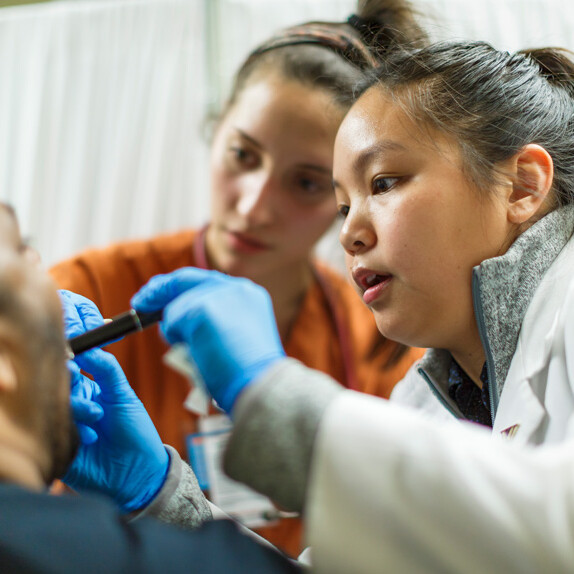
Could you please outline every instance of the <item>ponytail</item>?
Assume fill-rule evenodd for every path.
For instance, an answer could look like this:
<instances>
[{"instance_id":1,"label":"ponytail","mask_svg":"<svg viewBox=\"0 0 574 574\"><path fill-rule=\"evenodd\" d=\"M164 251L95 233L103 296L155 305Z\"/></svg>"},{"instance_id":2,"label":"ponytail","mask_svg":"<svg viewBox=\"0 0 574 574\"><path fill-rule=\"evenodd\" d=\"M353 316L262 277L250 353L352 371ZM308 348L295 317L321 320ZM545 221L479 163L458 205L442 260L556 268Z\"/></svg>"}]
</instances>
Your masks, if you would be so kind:
<instances>
[{"instance_id":1,"label":"ponytail","mask_svg":"<svg viewBox=\"0 0 574 574\"><path fill-rule=\"evenodd\" d=\"M379 61L387 54L390 49L399 45L412 48L420 48L428 44L428 37L417 21L417 12L407 0L358 0L356 13L349 17L347 22L358 31L366 45L368 45Z\"/></svg>"},{"instance_id":2,"label":"ponytail","mask_svg":"<svg viewBox=\"0 0 574 574\"><path fill-rule=\"evenodd\" d=\"M563 48L539 48L537 49L529 49L518 52L533 61L539 67L540 73L550 84L568 91L574 96L574 60L573 62L574 53Z\"/></svg>"},{"instance_id":3,"label":"ponytail","mask_svg":"<svg viewBox=\"0 0 574 574\"><path fill-rule=\"evenodd\" d=\"M408 0L359 0L356 12L344 22L309 22L282 30L252 52L237 73L227 107L233 104L245 86L253 78L277 72L287 79L292 79L320 89L325 89L331 93L335 102L346 109L354 102L356 84L362 79L363 72L376 68L391 49L398 45L421 46L427 43L426 35L416 22L413 9Z\"/></svg>"}]
</instances>

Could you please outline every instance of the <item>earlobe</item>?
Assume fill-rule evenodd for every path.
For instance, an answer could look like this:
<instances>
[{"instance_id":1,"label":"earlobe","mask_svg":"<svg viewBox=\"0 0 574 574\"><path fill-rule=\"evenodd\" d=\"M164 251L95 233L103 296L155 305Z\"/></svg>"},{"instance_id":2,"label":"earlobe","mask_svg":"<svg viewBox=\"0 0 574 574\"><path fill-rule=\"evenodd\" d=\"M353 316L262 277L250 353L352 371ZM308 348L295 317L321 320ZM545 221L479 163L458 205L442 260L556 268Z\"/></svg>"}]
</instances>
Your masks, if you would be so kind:
<instances>
[{"instance_id":1,"label":"earlobe","mask_svg":"<svg viewBox=\"0 0 574 574\"><path fill-rule=\"evenodd\" d=\"M514 169L514 179L508 203L508 218L511 223L518 224L524 224L536 216L541 214L542 209L547 203L553 180L553 162L549 153L542 147L536 144L529 144L513 157Z\"/></svg>"}]
</instances>

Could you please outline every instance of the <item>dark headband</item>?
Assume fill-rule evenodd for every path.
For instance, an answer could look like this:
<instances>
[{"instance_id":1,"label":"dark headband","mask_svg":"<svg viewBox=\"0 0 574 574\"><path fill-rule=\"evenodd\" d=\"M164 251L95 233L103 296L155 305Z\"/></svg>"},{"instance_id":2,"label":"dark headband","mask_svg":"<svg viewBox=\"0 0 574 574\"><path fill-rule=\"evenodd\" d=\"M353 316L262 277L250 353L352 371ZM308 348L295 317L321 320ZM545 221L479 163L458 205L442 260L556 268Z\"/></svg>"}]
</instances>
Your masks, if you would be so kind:
<instances>
[{"instance_id":1,"label":"dark headband","mask_svg":"<svg viewBox=\"0 0 574 574\"><path fill-rule=\"evenodd\" d=\"M314 44L326 47L345 56L355 56L352 61L358 62L357 57L364 62L363 67L376 67L379 63L367 46L360 38L348 33L342 28L337 28L328 24L313 22L287 28L263 44L251 53L250 58L278 48L303 44Z\"/></svg>"}]
</instances>

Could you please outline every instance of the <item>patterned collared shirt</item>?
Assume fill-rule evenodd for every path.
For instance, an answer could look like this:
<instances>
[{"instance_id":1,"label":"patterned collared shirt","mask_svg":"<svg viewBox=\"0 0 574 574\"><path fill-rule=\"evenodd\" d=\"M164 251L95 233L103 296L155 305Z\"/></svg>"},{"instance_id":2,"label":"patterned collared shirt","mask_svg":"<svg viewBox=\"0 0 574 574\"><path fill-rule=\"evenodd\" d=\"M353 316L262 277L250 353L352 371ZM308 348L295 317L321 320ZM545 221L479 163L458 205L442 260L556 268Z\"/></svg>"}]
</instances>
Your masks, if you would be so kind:
<instances>
[{"instance_id":1,"label":"patterned collared shirt","mask_svg":"<svg viewBox=\"0 0 574 574\"><path fill-rule=\"evenodd\" d=\"M480 377L483 385L481 390L470 378L453 358L449 370L448 390L449 395L457 405L462 413L469 420L492 428L492 419L490 409L490 404L488 378L486 363L483 367Z\"/></svg>"}]
</instances>

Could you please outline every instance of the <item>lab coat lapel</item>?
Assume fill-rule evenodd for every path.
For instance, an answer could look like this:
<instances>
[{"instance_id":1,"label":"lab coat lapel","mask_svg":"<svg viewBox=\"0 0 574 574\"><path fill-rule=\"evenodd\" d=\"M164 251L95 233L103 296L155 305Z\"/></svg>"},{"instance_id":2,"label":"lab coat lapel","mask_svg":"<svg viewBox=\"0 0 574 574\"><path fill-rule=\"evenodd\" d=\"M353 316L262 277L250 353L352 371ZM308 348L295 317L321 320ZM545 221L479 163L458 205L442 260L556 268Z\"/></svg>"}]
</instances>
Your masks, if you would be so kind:
<instances>
[{"instance_id":1,"label":"lab coat lapel","mask_svg":"<svg viewBox=\"0 0 574 574\"><path fill-rule=\"evenodd\" d=\"M493 427L493 435L495 439L511 440L519 444L525 444L538 441L532 439L548 418L547 412L532 389L529 379L521 378L507 383L502 394L497 414Z\"/></svg>"},{"instance_id":2,"label":"lab coat lapel","mask_svg":"<svg viewBox=\"0 0 574 574\"><path fill-rule=\"evenodd\" d=\"M544 396L546 388L539 388L542 381L546 381L546 376L539 377L547 367L557 327L559 308L558 302L560 298L552 297L550 290L552 282L545 280L534 297L523 323L515 354L511 363L501 396L493 427L493 436L505 439L510 439L519 444L531 443L536 444L542 440L543 430L548 420L548 413L540 397Z\"/></svg>"}]
</instances>

